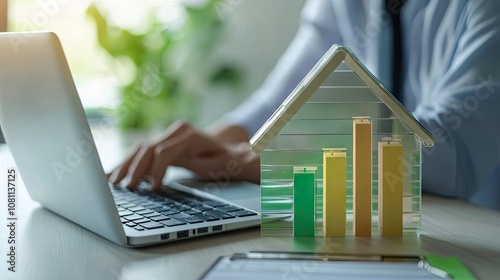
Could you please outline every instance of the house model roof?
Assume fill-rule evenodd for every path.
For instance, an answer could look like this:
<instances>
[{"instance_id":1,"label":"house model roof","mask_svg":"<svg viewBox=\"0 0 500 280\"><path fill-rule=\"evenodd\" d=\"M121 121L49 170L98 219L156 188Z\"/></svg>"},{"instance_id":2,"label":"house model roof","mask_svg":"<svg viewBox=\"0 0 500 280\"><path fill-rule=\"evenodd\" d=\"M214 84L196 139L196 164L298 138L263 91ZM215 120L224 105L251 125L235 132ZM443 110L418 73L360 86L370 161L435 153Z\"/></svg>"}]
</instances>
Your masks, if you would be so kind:
<instances>
[{"instance_id":1,"label":"house model roof","mask_svg":"<svg viewBox=\"0 0 500 280\"><path fill-rule=\"evenodd\" d=\"M342 81L338 79L332 79L334 72L348 71L352 77L352 71L362 83L364 88L368 87L372 94L390 110L394 116L400 120L407 130L415 134L420 142L427 146L431 146L435 143L433 137L394 96L391 95L388 91L373 74L369 72L366 68L354 55L350 50L338 45L333 45L292 92L262 127L257 132L250 141L254 152L260 153L271 143L286 125L319 89L324 85L325 81L333 82L333 86L325 87L332 90L329 95L337 95L342 96ZM342 71L341 67L349 68ZM335 86L336 82L340 86Z\"/></svg>"}]
</instances>

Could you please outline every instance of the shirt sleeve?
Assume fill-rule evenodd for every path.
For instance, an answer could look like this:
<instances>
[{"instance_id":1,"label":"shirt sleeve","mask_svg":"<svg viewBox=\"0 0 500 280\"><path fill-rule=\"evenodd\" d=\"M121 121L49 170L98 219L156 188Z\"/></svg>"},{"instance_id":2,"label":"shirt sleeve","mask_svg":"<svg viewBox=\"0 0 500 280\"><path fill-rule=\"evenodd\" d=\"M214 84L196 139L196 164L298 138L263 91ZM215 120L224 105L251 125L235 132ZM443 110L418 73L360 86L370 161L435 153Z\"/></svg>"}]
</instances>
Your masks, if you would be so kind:
<instances>
[{"instance_id":1,"label":"shirt sleeve","mask_svg":"<svg viewBox=\"0 0 500 280\"><path fill-rule=\"evenodd\" d=\"M299 29L293 40L261 87L255 92L243 103L234 110L223 116L222 122L243 127L250 136L256 132L272 114L305 76L315 64L331 46L335 42L340 42L341 40L335 21L331 1L319 0L309 0L305 5L302 11L301 22Z\"/></svg>"},{"instance_id":2,"label":"shirt sleeve","mask_svg":"<svg viewBox=\"0 0 500 280\"><path fill-rule=\"evenodd\" d=\"M442 18L451 22L430 29L434 33L433 48L428 48L433 52L427 55L432 59L426 59L425 54L421 58L422 64L419 70L420 101L414 112L417 119L435 136L435 147L423 149L423 191L439 195L469 199L485 182L500 162L500 76L498 63L500 59L500 19L497 12L500 7L497 1L468 1L464 7L454 13L456 18L448 18L447 14Z\"/></svg>"}]
</instances>

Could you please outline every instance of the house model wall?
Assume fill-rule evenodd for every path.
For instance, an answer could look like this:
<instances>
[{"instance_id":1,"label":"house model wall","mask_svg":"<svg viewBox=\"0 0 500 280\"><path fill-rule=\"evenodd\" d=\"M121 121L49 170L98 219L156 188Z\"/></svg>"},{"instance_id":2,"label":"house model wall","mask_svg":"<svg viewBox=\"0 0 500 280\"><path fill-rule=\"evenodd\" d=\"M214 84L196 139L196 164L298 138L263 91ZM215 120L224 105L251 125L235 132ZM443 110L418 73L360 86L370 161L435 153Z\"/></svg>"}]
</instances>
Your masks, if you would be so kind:
<instances>
[{"instance_id":1,"label":"house model wall","mask_svg":"<svg viewBox=\"0 0 500 280\"><path fill-rule=\"evenodd\" d=\"M371 236L379 235L378 190L379 169L378 162L379 142L386 141L387 136L403 146L402 160L402 235L419 235L421 220L421 166L422 132L415 133L408 124L408 118L401 118L394 113L394 101L386 102L379 98L381 90L387 92L371 74L366 75L367 71L358 61L347 53L347 57L336 63L331 70L328 65L322 70L316 69L316 73L308 75L305 80L309 79L321 72L328 71L326 79L314 88L311 96L301 103L295 112L280 108L251 141L256 151L261 152L261 200L262 220L261 229L262 235L273 236L294 236L294 221L305 213L294 213L294 199L299 199L302 193L294 192L294 168L310 168L315 171L314 218L314 236L324 236L323 219L323 149L328 148L345 149L345 208L346 214L345 235L353 235L353 118L362 116L372 123L372 154L371 203ZM321 63L326 64L325 59L333 59L333 52L349 52L337 45L338 50L330 50L329 58L324 58ZM275 123L278 114L288 114L286 121ZM297 95L299 91L310 84L303 81L292 94ZM433 138L424 130L424 137Z\"/></svg>"}]
</instances>

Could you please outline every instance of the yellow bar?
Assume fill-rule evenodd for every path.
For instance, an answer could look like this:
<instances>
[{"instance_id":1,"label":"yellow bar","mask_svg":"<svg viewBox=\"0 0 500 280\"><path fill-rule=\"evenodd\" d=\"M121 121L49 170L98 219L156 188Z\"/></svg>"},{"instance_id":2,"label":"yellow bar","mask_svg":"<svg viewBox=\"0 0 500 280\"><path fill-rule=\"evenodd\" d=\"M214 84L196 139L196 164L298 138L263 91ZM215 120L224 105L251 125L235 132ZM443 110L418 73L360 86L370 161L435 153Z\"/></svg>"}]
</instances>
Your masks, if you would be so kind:
<instances>
[{"instance_id":1,"label":"yellow bar","mask_svg":"<svg viewBox=\"0 0 500 280\"><path fill-rule=\"evenodd\" d=\"M323 149L323 231L323 236L345 236L346 212L346 156L345 149Z\"/></svg>"},{"instance_id":2,"label":"yellow bar","mask_svg":"<svg viewBox=\"0 0 500 280\"><path fill-rule=\"evenodd\" d=\"M372 126L368 117L355 117L353 121L353 228L355 236L371 236L371 216L372 166Z\"/></svg>"},{"instance_id":3,"label":"yellow bar","mask_svg":"<svg viewBox=\"0 0 500 280\"><path fill-rule=\"evenodd\" d=\"M402 236L402 215L403 195L402 191L403 187L403 148L401 144L390 140L378 143L378 197L379 235L384 236Z\"/></svg>"}]
</instances>

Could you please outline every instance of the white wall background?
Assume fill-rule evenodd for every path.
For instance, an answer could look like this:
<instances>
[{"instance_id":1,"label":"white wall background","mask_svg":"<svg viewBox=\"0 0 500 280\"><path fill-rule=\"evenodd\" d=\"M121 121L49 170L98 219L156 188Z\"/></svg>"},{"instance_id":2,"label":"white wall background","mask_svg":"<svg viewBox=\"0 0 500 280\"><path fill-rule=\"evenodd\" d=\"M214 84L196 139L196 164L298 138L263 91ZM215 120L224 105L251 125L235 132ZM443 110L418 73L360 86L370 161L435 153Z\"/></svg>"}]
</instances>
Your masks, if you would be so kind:
<instances>
[{"instance_id":1,"label":"white wall background","mask_svg":"<svg viewBox=\"0 0 500 280\"><path fill-rule=\"evenodd\" d=\"M215 120L227 111L237 106L261 84L273 67L295 34L297 29L301 10L306 0L227 0L224 11L221 15L225 22L225 30L221 40L221 44L218 48L212 60L223 59L234 63L243 71L244 79L243 87L237 92L225 90L214 92L205 92L202 102L199 125L203 127Z\"/></svg>"}]
</instances>

